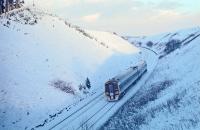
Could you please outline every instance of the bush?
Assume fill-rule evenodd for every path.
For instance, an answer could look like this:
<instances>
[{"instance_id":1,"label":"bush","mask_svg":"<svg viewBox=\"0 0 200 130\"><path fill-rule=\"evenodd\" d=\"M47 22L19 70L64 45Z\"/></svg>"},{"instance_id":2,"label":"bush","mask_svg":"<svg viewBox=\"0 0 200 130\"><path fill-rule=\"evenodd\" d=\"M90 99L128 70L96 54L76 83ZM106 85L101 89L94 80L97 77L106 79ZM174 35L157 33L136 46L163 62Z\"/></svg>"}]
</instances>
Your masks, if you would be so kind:
<instances>
[{"instance_id":1,"label":"bush","mask_svg":"<svg viewBox=\"0 0 200 130\"><path fill-rule=\"evenodd\" d=\"M149 47L152 47L153 46L153 42L151 41L149 41L145 44Z\"/></svg>"},{"instance_id":2,"label":"bush","mask_svg":"<svg viewBox=\"0 0 200 130\"><path fill-rule=\"evenodd\" d=\"M72 86L72 83L71 82L67 82L62 80L55 80L51 82L50 85L63 91L67 93L75 95L75 90Z\"/></svg>"},{"instance_id":3,"label":"bush","mask_svg":"<svg viewBox=\"0 0 200 130\"><path fill-rule=\"evenodd\" d=\"M173 51L177 49L178 47L179 49L181 45L181 41L179 40L174 39L170 40L170 41L166 43L166 49L165 47L164 52L166 52L168 54Z\"/></svg>"},{"instance_id":4,"label":"bush","mask_svg":"<svg viewBox=\"0 0 200 130\"><path fill-rule=\"evenodd\" d=\"M139 42L137 43L139 47L140 46L142 45L142 42Z\"/></svg>"},{"instance_id":5,"label":"bush","mask_svg":"<svg viewBox=\"0 0 200 130\"><path fill-rule=\"evenodd\" d=\"M173 84L173 80L166 80L158 82L157 82L151 85L150 89L145 91L147 91L147 93L142 94L144 95L140 95L139 94L138 99L135 100L135 106L136 108L140 108L144 107L144 104L145 106L148 102L156 100L159 93L165 89Z\"/></svg>"},{"instance_id":6,"label":"bush","mask_svg":"<svg viewBox=\"0 0 200 130\"><path fill-rule=\"evenodd\" d=\"M86 89L86 86L85 86L81 84L79 86L79 90L81 91Z\"/></svg>"}]
</instances>

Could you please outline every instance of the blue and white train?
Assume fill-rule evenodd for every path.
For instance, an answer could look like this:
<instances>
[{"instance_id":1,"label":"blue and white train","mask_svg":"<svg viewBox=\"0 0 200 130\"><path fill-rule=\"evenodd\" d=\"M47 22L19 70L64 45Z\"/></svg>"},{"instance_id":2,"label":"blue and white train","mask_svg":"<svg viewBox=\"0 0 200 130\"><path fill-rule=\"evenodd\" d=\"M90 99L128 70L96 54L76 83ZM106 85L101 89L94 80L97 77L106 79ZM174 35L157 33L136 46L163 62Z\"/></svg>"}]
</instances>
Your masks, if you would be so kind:
<instances>
[{"instance_id":1,"label":"blue and white train","mask_svg":"<svg viewBox=\"0 0 200 130\"><path fill-rule=\"evenodd\" d=\"M119 75L118 75L113 78L109 80L105 83L105 94L107 98L108 101L115 101L120 99L131 86L133 86L134 83L146 72L147 72L147 65L145 61L142 61L135 66L131 67L123 73Z\"/></svg>"}]
</instances>

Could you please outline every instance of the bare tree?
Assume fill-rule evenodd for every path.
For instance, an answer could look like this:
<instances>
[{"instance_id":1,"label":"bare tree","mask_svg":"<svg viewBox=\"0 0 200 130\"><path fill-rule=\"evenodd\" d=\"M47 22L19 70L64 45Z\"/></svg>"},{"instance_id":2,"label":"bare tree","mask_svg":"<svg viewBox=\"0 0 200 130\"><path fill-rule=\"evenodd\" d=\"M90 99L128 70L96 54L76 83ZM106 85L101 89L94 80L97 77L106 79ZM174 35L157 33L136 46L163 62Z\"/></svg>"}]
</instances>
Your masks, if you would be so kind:
<instances>
[{"instance_id":1,"label":"bare tree","mask_svg":"<svg viewBox=\"0 0 200 130\"><path fill-rule=\"evenodd\" d=\"M5 12L7 12L16 8L20 8L20 3L22 2L20 0L5 0ZM0 9L2 9L2 8L4 9L3 7L4 7L4 4L3 7L0 6ZM4 10L1 11L1 10L0 10L0 14L1 12L4 11ZM4 0L0 0L0 1L4 1ZM1 5L1 3L0 4Z\"/></svg>"},{"instance_id":2,"label":"bare tree","mask_svg":"<svg viewBox=\"0 0 200 130\"><path fill-rule=\"evenodd\" d=\"M15 2L15 6L16 8L20 8L20 0L16 0Z\"/></svg>"},{"instance_id":3,"label":"bare tree","mask_svg":"<svg viewBox=\"0 0 200 130\"><path fill-rule=\"evenodd\" d=\"M6 0L5 9L6 13L7 12L13 9L13 0Z\"/></svg>"},{"instance_id":4,"label":"bare tree","mask_svg":"<svg viewBox=\"0 0 200 130\"><path fill-rule=\"evenodd\" d=\"M0 0L0 13L1 15L4 11L4 0Z\"/></svg>"},{"instance_id":5,"label":"bare tree","mask_svg":"<svg viewBox=\"0 0 200 130\"><path fill-rule=\"evenodd\" d=\"M5 12L8 12L9 10L9 0L6 0L5 8Z\"/></svg>"}]
</instances>

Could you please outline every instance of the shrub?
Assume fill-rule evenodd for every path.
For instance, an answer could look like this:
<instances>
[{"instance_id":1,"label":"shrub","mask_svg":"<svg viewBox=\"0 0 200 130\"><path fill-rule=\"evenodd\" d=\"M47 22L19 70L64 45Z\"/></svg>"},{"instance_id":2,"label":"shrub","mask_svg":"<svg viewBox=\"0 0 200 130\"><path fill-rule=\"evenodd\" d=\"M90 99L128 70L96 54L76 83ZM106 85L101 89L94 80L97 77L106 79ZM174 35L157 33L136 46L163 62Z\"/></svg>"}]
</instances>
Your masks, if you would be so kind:
<instances>
[{"instance_id":1,"label":"shrub","mask_svg":"<svg viewBox=\"0 0 200 130\"><path fill-rule=\"evenodd\" d=\"M173 51L177 49L178 47L179 49L181 45L181 41L179 40L174 39L170 40L170 41L166 43L166 49L165 47L164 52L166 52L168 54Z\"/></svg>"},{"instance_id":2,"label":"shrub","mask_svg":"<svg viewBox=\"0 0 200 130\"><path fill-rule=\"evenodd\" d=\"M152 47L153 46L153 42L151 41L149 41L145 44L149 47Z\"/></svg>"},{"instance_id":3,"label":"shrub","mask_svg":"<svg viewBox=\"0 0 200 130\"><path fill-rule=\"evenodd\" d=\"M142 45L142 42L139 42L137 43L139 47L140 46Z\"/></svg>"},{"instance_id":4,"label":"shrub","mask_svg":"<svg viewBox=\"0 0 200 130\"><path fill-rule=\"evenodd\" d=\"M85 90L87 88L83 85L81 84L78 86L80 91Z\"/></svg>"},{"instance_id":5,"label":"shrub","mask_svg":"<svg viewBox=\"0 0 200 130\"><path fill-rule=\"evenodd\" d=\"M78 87L79 87L79 91L82 91L83 94L88 94L89 93L88 88L84 85L80 84Z\"/></svg>"},{"instance_id":6,"label":"shrub","mask_svg":"<svg viewBox=\"0 0 200 130\"><path fill-rule=\"evenodd\" d=\"M145 105L150 101L152 101L156 100L159 93L165 89L173 84L173 80L164 80L164 81L153 83L155 84L152 84L149 90L148 89L146 94L145 92L142 96L141 94L137 100L135 100L136 108L141 108Z\"/></svg>"},{"instance_id":7,"label":"shrub","mask_svg":"<svg viewBox=\"0 0 200 130\"><path fill-rule=\"evenodd\" d=\"M62 80L55 80L51 82L50 85L63 91L67 93L75 95L75 90L72 86L72 83L71 82L67 82Z\"/></svg>"}]
</instances>

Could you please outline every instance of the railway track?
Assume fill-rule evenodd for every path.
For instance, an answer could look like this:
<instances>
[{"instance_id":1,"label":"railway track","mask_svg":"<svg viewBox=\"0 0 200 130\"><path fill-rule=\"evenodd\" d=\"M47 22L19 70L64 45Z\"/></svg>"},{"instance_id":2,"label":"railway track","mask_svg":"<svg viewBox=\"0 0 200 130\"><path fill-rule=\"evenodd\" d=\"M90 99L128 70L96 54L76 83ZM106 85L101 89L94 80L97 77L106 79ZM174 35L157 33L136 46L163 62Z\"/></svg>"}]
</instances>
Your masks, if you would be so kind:
<instances>
[{"instance_id":1,"label":"railway track","mask_svg":"<svg viewBox=\"0 0 200 130\"><path fill-rule=\"evenodd\" d=\"M103 110L104 112L104 108L106 112L110 110L111 110L111 108L117 103L113 103L110 107L110 103L108 102L101 107L92 115L85 121L80 125L79 126L76 130L78 130L82 128L85 128L83 127L89 125L91 126L89 126L89 128L93 128L91 127L94 126L89 124L91 123L88 122L92 121L93 123L93 119L96 115L97 117L97 114L101 112L101 114ZM94 121L94 124L96 121L98 120ZM101 115L102 117L102 114Z\"/></svg>"},{"instance_id":2,"label":"railway track","mask_svg":"<svg viewBox=\"0 0 200 130\"><path fill-rule=\"evenodd\" d=\"M104 118L105 115L107 115L107 113L111 111L113 107L114 108L118 103L119 105L117 106L121 106L120 104L124 103L120 101L116 102L107 102L104 98L98 106L98 104L98 102L95 103L98 107L99 106L96 110L95 108L88 109L85 111L84 112L86 116L88 112L89 113L90 113L88 118L87 118L82 122L78 124L75 120L80 120L81 116L83 119L84 115L84 114L81 113L76 116L73 120L67 121L69 122L60 129L64 129L63 130L67 128L70 129L78 130L85 129L93 129L93 125L94 126L103 118ZM137 91L134 92L134 93L135 94ZM125 102L127 99L124 100L124 101ZM130 93L129 91L127 94ZM71 123L73 124L70 124Z\"/></svg>"},{"instance_id":3,"label":"railway track","mask_svg":"<svg viewBox=\"0 0 200 130\"><path fill-rule=\"evenodd\" d=\"M80 112L86 108L95 104L97 100L98 101L101 100L105 97L103 97L103 93L101 93L99 94L92 99L83 106L79 108L75 111L60 121L54 125L49 128L49 130L51 130L55 128L62 123L67 120L74 115L79 112Z\"/></svg>"},{"instance_id":4,"label":"railway track","mask_svg":"<svg viewBox=\"0 0 200 130\"><path fill-rule=\"evenodd\" d=\"M97 100L93 103L95 104L90 104L90 106L88 106L84 109L80 110L82 111L80 112L75 113L72 117L68 118L68 120L63 124L62 125L62 126L55 127L55 129L61 129L65 130L66 128L69 129L80 129L82 128L90 122L94 120L95 117L97 117L97 115L102 113L102 111L104 111L108 110L111 106L110 102L108 102L105 100L103 95L102 94L103 98L99 98L99 100ZM79 121L83 120L82 121L82 122Z\"/></svg>"},{"instance_id":5,"label":"railway track","mask_svg":"<svg viewBox=\"0 0 200 130\"><path fill-rule=\"evenodd\" d=\"M144 74L147 76L142 76L147 78L143 78L143 82L137 83L136 87L135 85L135 91L133 87L132 90L127 92L128 93L124 96L126 97L123 97L123 100L118 101L111 105L111 107L102 113L100 114L102 115L97 118L95 119L97 120L91 119L89 120L92 120L92 124L91 122L87 122L88 126L88 129L98 128L99 126L104 125L102 124L106 122L105 121L102 123L103 120L106 120L104 119L113 115L120 106L124 105L127 100L129 99L128 96L129 98L132 93L133 95L131 97L135 94L136 94L140 87L141 86L145 85L149 77L151 77L153 73L152 73L155 69L158 64L157 60L156 61L156 63L155 61L153 66L155 67L151 67L150 72L149 70L148 74ZM151 50L149 51L153 52L156 56L155 59L157 59L159 58L157 56L158 54ZM105 116L105 115L109 115L106 118ZM145 47L144 49L146 49ZM102 125L99 125L100 124ZM80 130L80 127L79 128Z\"/></svg>"},{"instance_id":6,"label":"railway track","mask_svg":"<svg viewBox=\"0 0 200 130\"><path fill-rule=\"evenodd\" d=\"M109 112L111 109L112 111L112 109L116 104L118 102L115 103L106 111L98 118L96 118L98 119L93 122L95 123L92 123L89 127L89 129L92 129L95 124L101 119L103 118L105 114Z\"/></svg>"},{"instance_id":7,"label":"railway track","mask_svg":"<svg viewBox=\"0 0 200 130\"><path fill-rule=\"evenodd\" d=\"M154 56L154 60L155 60L152 65L151 69L148 73L143 80L144 81L139 81L136 86L126 93L125 97L122 98L124 99L117 102L107 102L104 97L104 93L100 93L93 98L83 106L78 109L56 124L50 128L50 130L55 129L64 129L62 130L71 129L77 130L82 129L86 129L84 128L91 129L96 128L103 124L108 118L114 114L117 110L121 106L131 97L138 91L141 86L145 84L148 79L151 75L157 64L157 55L156 57ZM156 55L155 51L154 54L155 55Z\"/></svg>"}]
</instances>

